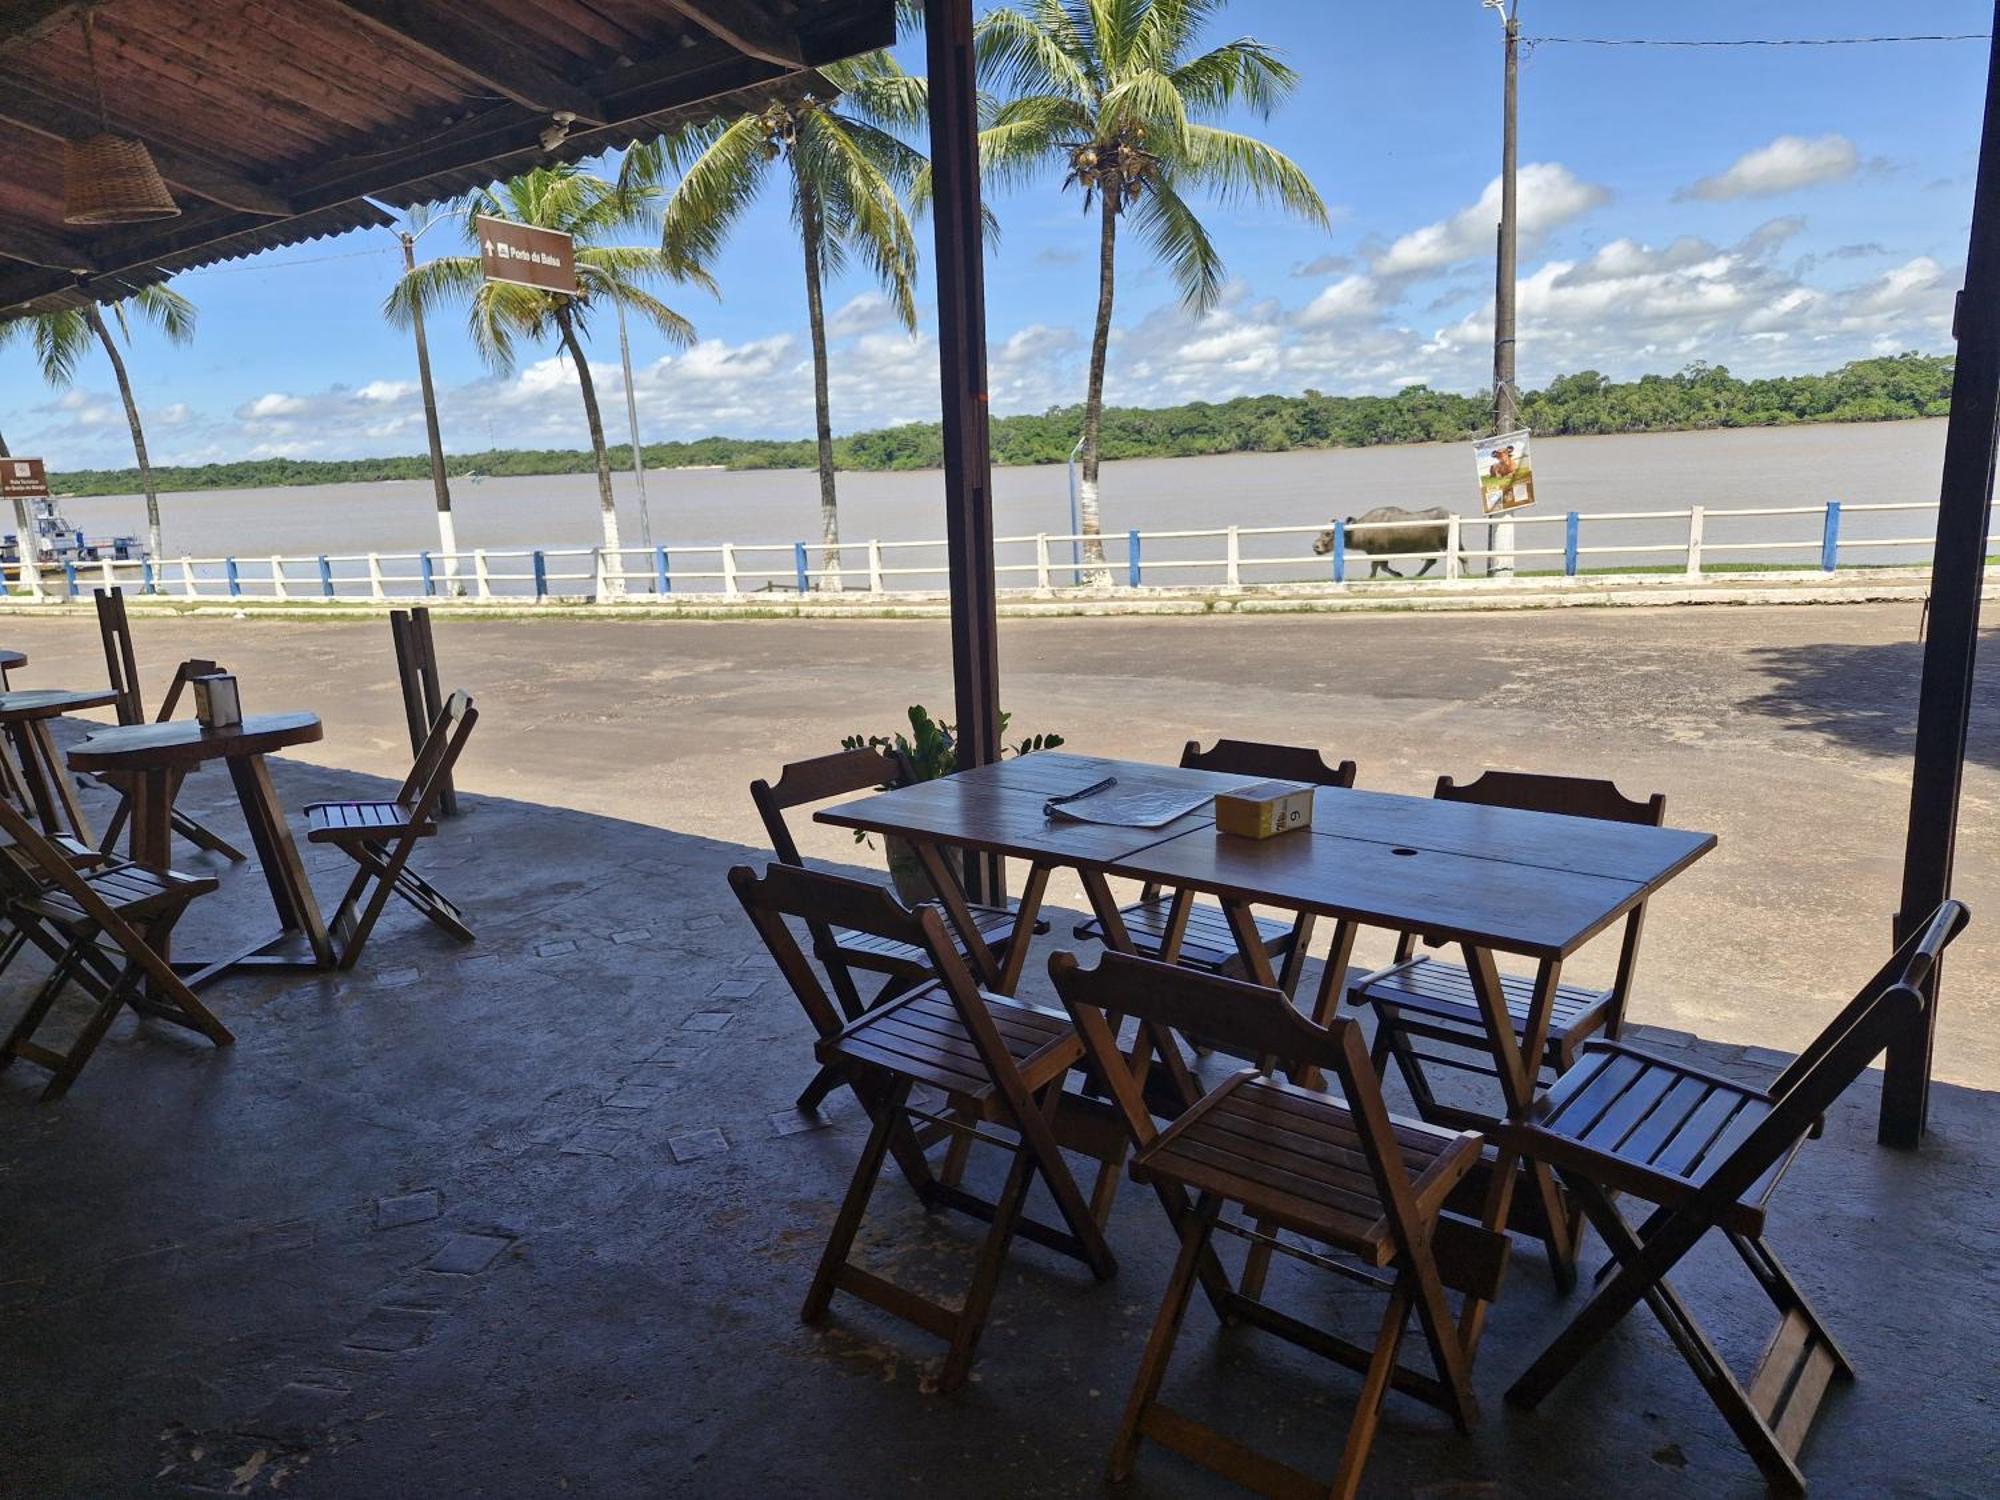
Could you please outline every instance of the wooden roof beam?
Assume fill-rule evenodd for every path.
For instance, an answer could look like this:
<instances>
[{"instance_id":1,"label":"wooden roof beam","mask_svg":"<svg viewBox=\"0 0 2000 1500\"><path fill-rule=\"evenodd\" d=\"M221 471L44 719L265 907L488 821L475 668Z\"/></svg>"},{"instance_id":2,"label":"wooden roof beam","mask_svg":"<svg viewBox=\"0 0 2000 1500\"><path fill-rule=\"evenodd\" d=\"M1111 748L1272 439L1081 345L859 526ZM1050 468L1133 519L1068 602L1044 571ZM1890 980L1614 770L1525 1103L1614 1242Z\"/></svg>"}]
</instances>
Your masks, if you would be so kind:
<instances>
[{"instance_id":1,"label":"wooden roof beam","mask_svg":"<svg viewBox=\"0 0 2000 1500\"><path fill-rule=\"evenodd\" d=\"M406 0L328 0L332 7L377 33L419 53L430 62L462 74L515 103L542 114L569 113L585 125L602 125L610 122L601 101L535 59L524 46L507 42L492 33L440 19L434 8Z\"/></svg>"},{"instance_id":2,"label":"wooden roof beam","mask_svg":"<svg viewBox=\"0 0 2000 1500\"><path fill-rule=\"evenodd\" d=\"M0 16L0 55L35 41L48 34L82 8L80 0L15 0Z\"/></svg>"},{"instance_id":3,"label":"wooden roof beam","mask_svg":"<svg viewBox=\"0 0 2000 1500\"><path fill-rule=\"evenodd\" d=\"M43 233L28 225L16 223L9 226L0 241L0 256L32 265L71 272L92 273L100 268L90 253L62 237Z\"/></svg>"},{"instance_id":4,"label":"wooden roof beam","mask_svg":"<svg viewBox=\"0 0 2000 1500\"><path fill-rule=\"evenodd\" d=\"M766 7L747 4L742 0L663 0L668 7L746 56L791 69L806 67L805 55L796 34L771 24Z\"/></svg>"},{"instance_id":5,"label":"wooden roof beam","mask_svg":"<svg viewBox=\"0 0 2000 1500\"><path fill-rule=\"evenodd\" d=\"M166 182L190 195L240 211L276 217L287 216L296 211L289 199L219 164L152 140L145 142ZM53 141L87 138L102 128L95 116L38 90L10 75L0 82L0 120Z\"/></svg>"}]
</instances>

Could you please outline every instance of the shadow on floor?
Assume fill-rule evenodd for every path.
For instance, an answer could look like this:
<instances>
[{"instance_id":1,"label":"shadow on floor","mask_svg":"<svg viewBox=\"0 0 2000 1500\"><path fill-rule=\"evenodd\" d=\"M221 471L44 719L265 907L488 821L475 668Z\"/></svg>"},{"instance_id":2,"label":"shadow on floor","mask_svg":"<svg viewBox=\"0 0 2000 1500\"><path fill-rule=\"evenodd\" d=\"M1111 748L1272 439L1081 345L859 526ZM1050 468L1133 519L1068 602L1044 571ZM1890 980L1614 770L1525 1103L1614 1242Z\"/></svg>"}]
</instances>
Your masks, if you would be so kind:
<instances>
[{"instance_id":1,"label":"shadow on floor","mask_svg":"<svg viewBox=\"0 0 2000 1500\"><path fill-rule=\"evenodd\" d=\"M422 856L481 933L463 950L407 912L392 912L352 976L231 980L209 992L241 1041L225 1052L125 1018L66 1100L42 1108L26 1068L0 1075L0 1493L28 1496L765 1496L774 1494L1096 1496L1113 1428L1174 1248L1154 1200L1127 1185L1109 1230L1121 1273L1104 1287L1059 1257L1018 1245L969 1389L945 1399L927 1389L941 1349L921 1333L845 1301L826 1329L802 1328L797 1306L864 1132L851 1099L805 1121L789 1105L811 1070L808 1025L733 906L723 872L762 851L476 794ZM1864 1380L1832 1398L1804 1462L1819 1494L1984 1494L1993 1459L2000 1104L1989 1093L1941 1089L1934 1142L1912 1156L1875 1149L1871 1082L1842 1105L1778 1194L1771 1237L1844 1340ZM1429 1409L1391 1398L1367 1480L1370 1496L1757 1496L1758 1475L1652 1322L1635 1317L1536 1416L1508 1411L1499 1395L1567 1313L1533 1250L1520 1254L1475 1371L1485 1422L1465 1438ZM1331 1469L1355 1378L1243 1329L1222 1330L1197 1306L1169 1383L1174 1401L1316 1473ZM871 1262L934 1293L962 1286L975 1228L921 1211L889 1182L863 1235ZM1761 1296L1723 1247L1699 1256L1680 1285L1739 1369L1753 1363L1771 1324ZM1332 1324L1373 1317L1371 1296L1303 1274L1273 1287ZM1237 1494L1169 1455L1145 1452L1131 1495ZM288 806L380 785L285 758L272 767ZM264 921L258 877L238 868L200 920L223 927ZM1716 1066L1753 1074L1772 1059L1744 1048L1703 1048ZM226 829L224 781L188 791ZM23 999L10 979L0 1019Z\"/></svg>"},{"instance_id":2,"label":"shadow on floor","mask_svg":"<svg viewBox=\"0 0 2000 1500\"><path fill-rule=\"evenodd\" d=\"M1924 646L1915 639L1882 644L1818 643L1812 645L1751 648L1746 655L1755 666L1776 680L1771 688L1744 701L1744 708L1867 753L1907 758L1913 752ZM1982 637L1976 665L1973 710L1966 751L1969 760L1988 766L2000 765L2000 632L1988 632Z\"/></svg>"}]
</instances>

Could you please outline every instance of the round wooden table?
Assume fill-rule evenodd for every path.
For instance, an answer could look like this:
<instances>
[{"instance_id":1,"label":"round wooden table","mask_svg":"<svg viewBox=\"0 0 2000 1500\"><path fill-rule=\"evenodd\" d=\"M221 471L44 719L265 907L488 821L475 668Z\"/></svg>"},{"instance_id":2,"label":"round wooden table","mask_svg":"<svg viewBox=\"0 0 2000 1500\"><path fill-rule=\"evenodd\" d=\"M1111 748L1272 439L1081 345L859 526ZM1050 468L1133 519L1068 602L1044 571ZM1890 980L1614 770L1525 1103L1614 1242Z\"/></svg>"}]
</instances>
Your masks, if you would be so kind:
<instances>
[{"instance_id":1,"label":"round wooden table","mask_svg":"<svg viewBox=\"0 0 2000 1500\"><path fill-rule=\"evenodd\" d=\"M182 779L199 764L225 760L282 926L280 931L224 959L174 962L192 987L237 968L319 969L332 967L334 959L323 918L263 759L267 753L321 740L324 731L317 716L306 711L248 716L238 727L208 729L191 719L105 728L89 736L70 752L69 765L77 771L122 773L132 784L130 858L156 870L169 868L173 801Z\"/></svg>"},{"instance_id":2,"label":"round wooden table","mask_svg":"<svg viewBox=\"0 0 2000 1500\"><path fill-rule=\"evenodd\" d=\"M108 688L92 691L37 689L0 693L0 725L14 757L7 773L18 775L23 793L32 804L46 836L66 832L87 843L94 842L70 778L64 771L49 728L52 721L74 711L115 705L118 696Z\"/></svg>"},{"instance_id":3,"label":"round wooden table","mask_svg":"<svg viewBox=\"0 0 2000 1500\"><path fill-rule=\"evenodd\" d=\"M0 691L11 691L9 676L11 671L26 665L28 661L27 654L17 650L0 648Z\"/></svg>"}]
</instances>

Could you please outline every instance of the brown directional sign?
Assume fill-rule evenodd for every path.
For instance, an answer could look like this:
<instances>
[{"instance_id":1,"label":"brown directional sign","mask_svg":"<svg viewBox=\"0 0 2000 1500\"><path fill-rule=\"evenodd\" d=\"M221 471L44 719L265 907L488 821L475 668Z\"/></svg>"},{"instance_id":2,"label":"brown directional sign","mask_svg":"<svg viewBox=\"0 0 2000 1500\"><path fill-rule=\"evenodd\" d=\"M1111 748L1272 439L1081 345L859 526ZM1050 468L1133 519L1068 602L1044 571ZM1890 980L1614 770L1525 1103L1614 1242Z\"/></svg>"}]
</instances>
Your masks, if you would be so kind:
<instances>
[{"instance_id":1,"label":"brown directional sign","mask_svg":"<svg viewBox=\"0 0 2000 1500\"><path fill-rule=\"evenodd\" d=\"M547 292L575 296L577 289L572 240L568 234L478 215L473 220L478 235L484 275L488 281L520 285Z\"/></svg>"},{"instance_id":2,"label":"brown directional sign","mask_svg":"<svg viewBox=\"0 0 2000 1500\"><path fill-rule=\"evenodd\" d=\"M46 498L49 492L44 461L39 458L8 458L0 459L0 498L9 499Z\"/></svg>"}]
</instances>

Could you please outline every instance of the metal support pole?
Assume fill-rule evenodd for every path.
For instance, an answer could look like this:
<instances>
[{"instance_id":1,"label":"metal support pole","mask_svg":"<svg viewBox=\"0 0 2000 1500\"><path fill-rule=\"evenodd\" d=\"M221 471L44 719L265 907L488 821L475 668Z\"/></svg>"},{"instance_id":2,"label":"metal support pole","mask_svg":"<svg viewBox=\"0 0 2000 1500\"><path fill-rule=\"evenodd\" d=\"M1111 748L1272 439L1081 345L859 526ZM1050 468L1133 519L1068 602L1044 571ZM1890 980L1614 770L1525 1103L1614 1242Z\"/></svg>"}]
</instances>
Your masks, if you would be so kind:
<instances>
[{"instance_id":1,"label":"metal support pole","mask_svg":"<svg viewBox=\"0 0 2000 1500\"><path fill-rule=\"evenodd\" d=\"M1578 560L1580 533L1580 514L1572 510L1565 516L1564 571L1566 577L1576 577L1578 570Z\"/></svg>"},{"instance_id":2,"label":"metal support pole","mask_svg":"<svg viewBox=\"0 0 2000 1500\"><path fill-rule=\"evenodd\" d=\"M636 481L642 544L649 549L653 546L649 514L643 453L640 439L626 316L622 303L614 303L617 317L624 385L628 414L633 470Z\"/></svg>"},{"instance_id":3,"label":"metal support pole","mask_svg":"<svg viewBox=\"0 0 2000 1500\"><path fill-rule=\"evenodd\" d=\"M1957 355L1944 457L1919 705L1905 859L1896 934L1900 939L1914 930L1950 892L1974 670L1989 515L2000 429L2000 3L1996 7L1967 264L1955 321ZM1939 982L1936 976L1921 1019L1889 1044L1877 1136L1883 1144L1913 1148L1926 1130Z\"/></svg>"},{"instance_id":4,"label":"metal support pole","mask_svg":"<svg viewBox=\"0 0 2000 1500\"><path fill-rule=\"evenodd\" d=\"M1344 583L1346 579L1346 555L1347 547L1346 524L1345 519L1336 519L1333 528L1332 562L1333 580L1337 583Z\"/></svg>"},{"instance_id":5,"label":"metal support pole","mask_svg":"<svg viewBox=\"0 0 2000 1500\"><path fill-rule=\"evenodd\" d=\"M1134 527L1128 531L1128 584L1135 588L1141 586L1142 578L1141 555L1141 532Z\"/></svg>"},{"instance_id":6,"label":"metal support pole","mask_svg":"<svg viewBox=\"0 0 2000 1500\"><path fill-rule=\"evenodd\" d=\"M1072 585L1081 587L1081 572L1080 568L1081 552L1079 537L1080 527L1080 514L1078 484L1076 466L1084 444L1084 438L1080 436L1073 448L1068 460L1068 484L1070 548L1072 556Z\"/></svg>"},{"instance_id":7,"label":"metal support pole","mask_svg":"<svg viewBox=\"0 0 2000 1500\"><path fill-rule=\"evenodd\" d=\"M980 122L974 60L972 0L924 0L931 157L934 180L933 218L953 666L959 766L967 769L996 762L1000 755L1000 709L983 250L978 148ZM967 892L980 901L1004 899L1003 873L997 858L967 857Z\"/></svg>"},{"instance_id":8,"label":"metal support pole","mask_svg":"<svg viewBox=\"0 0 2000 1500\"><path fill-rule=\"evenodd\" d=\"M1821 551L1821 569L1828 573L1836 573L1838 565L1838 553L1841 519L1841 501L1827 501L1824 518Z\"/></svg>"}]
</instances>

